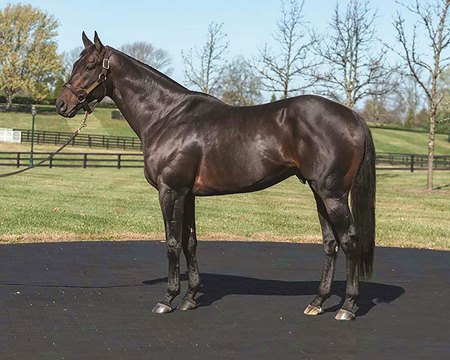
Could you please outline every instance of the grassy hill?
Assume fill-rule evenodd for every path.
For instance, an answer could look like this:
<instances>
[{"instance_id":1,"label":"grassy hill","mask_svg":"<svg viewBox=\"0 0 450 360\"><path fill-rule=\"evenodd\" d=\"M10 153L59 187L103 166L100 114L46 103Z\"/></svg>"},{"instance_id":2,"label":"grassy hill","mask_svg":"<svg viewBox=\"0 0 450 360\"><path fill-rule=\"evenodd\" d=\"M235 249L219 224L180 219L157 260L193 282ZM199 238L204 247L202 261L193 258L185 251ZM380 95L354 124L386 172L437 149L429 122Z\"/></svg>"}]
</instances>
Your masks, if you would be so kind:
<instances>
[{"instance_id":1,"label":"grassy hill","mask_svg":"<svg viewBox=\"0 0 450 360\"><path fill-rule=\"evenodd\" d=\"M120 136L136 136L126 121L122 120L117 120L111 119L111 113L112 109L102 108L97 108L88 118L88 127L83 132L85 133L107 135ZM80 124L82 117L82 113L73 118L64 118L56 113L51 113L47 112L39 113L39 106L37 106L37 114L35 124L36 130L42 130L66 132L72 132L76 130ZM21 113L0 113L0 128L31 129L31 114Z\"/></svg>"},{"instance_id":2,"label":"grassy hill","mask_svg":"<svg viewBox=\"0 0 450 360\"><path fill-rule=\"evenodd\" d=\"M372 131L377 152L411 153L426 154L427 150L428 137L427 133L377 128L373 128ZM98 108L88 117L88 127L83 130L83 133L119 136L135 136L134 132L129 126L126 121L111 119L111 109L102 108ZM43 130L67 132L73 132L79 126L81 119L81 115L68 119L51 112L39 112L39 106L35 125L37 130ZM31 129L31 115L23 113L0 113L0 128ZM436 154L446 155L450 155L450 143L446 134L438 134L436 137Z\"/></svg>"},{"instance_id":3,"label":"grassy hill","mask_svg":"<svg viewBox=\"0 0 450 360\"><path fill-rule=\"evenodd\" d=\"M404 153L411 153L424 154L428 152L428 134L424 132L417 132L389 129L372 128L371 130L374 138L375 146L377 152ZM445 155L450 155L450 142L448 142L448 134L436 134L436 154Z\"/></svg>"}]
</instances>

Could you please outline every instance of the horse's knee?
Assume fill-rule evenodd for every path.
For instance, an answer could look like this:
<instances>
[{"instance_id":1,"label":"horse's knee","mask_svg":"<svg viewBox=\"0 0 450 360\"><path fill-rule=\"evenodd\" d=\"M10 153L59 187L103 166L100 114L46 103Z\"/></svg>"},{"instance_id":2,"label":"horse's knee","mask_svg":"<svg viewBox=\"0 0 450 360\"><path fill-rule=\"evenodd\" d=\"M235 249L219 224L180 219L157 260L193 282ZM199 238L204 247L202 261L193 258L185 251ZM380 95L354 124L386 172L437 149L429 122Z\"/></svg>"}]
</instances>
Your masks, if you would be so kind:
<instances>
[{"instance_id":1,"label":"horse's knee","mask_svg":"<svg viewBox=\"0 0 450 360\"><path fill-rule=\"evenodd\" d=\"M167 241L167 254L169 258L179 258L180 252L181 254L181 245L179 241L178 241L174 238L169 238Z\"/></svg>"},{"instance_id":2,"label":"horse's knee","mask_svg":"<svg viewBox=\"0 0 450 360\"><path fill-rule=\"evenodd\" d=\"M325 254L329 256L332 256L338 253L339 247L337 242L335 238L330 238L328 239L324 239L324 246Z\"/></svg>"}]
</instances>

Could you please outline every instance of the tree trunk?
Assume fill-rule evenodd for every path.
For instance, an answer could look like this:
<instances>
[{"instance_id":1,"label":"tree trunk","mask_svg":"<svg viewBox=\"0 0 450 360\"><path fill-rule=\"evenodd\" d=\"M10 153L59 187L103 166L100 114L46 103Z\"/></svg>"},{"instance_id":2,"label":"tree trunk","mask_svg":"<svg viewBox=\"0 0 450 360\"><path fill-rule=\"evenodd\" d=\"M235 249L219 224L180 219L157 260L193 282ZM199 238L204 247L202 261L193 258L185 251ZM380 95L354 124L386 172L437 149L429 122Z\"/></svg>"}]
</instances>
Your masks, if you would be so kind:
<instances>
[{"instance_id":1,"label":"tree trunk","mask_svg":"<svg viewBox=\"0 0 450 360\"><path fill-rule=\"evenodd\" d=\"M351 96L347 96L346 103L347 104L345 104L348 108L353 109L354 105L355 105L354 102L353 98Z\"/></svg>"},{"instance_id":2,"label":"tree trunk","mask_svg":"<svg viewBox=\"0 0 450 360\"><path fill-rule=\"evenodd\" d=\"M427 190L432 190L433 188L433 171L434 159L435 137L436 112L433 109L430 115L430 128L429 132L428 153L428 159L427 180Z\"/></svg>"},{"instance_id":3,"label":"tree trunk","mask_svg":"<svg viewBox=\"0 0 450 360\"><path fill-rule=\"evenodd\" d=\"M289 79L287 76L284 80L283 93L282 97L283 99L287 99L289 94Z\"/></svg>"},{"instance_id":4,"label":"tree trunk","mask_svg":"<svg viewBox=\"0 0 450 360\"><path fill-rule=\"evenodd\" d=\"M6 110L9 111L10 111L12 107L13 95L7 92L5 93L6 101Z\"/></svg>"}]
</instances>

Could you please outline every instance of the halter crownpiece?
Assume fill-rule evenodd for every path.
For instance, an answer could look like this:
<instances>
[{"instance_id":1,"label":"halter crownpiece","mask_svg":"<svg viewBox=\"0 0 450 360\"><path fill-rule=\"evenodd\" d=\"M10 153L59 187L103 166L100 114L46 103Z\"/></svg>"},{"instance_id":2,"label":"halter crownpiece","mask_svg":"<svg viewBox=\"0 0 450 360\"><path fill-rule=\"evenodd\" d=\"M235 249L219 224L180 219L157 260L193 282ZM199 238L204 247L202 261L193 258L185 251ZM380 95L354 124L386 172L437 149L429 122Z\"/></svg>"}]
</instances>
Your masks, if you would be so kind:
<instances>
[{"instance_id":1,"label":"halter crownpiece","mask_svg":"<svg viewBox=\"0 0 450 360\"><path fill-rule=\"evenodd\" d=\"M102 62L102 70L98 77L98 79L86 89L78 88L75 87L69 83L64 84L63 86L71 91L77 98L78 102L82 105L83 109L89 113L89 114L93 112L87 101L87 96L95 89L101 84L104 84L105 96L106 94L106 87L105 83L110 66L109 59L105 57Z\"/></svg>"}]
</instances>

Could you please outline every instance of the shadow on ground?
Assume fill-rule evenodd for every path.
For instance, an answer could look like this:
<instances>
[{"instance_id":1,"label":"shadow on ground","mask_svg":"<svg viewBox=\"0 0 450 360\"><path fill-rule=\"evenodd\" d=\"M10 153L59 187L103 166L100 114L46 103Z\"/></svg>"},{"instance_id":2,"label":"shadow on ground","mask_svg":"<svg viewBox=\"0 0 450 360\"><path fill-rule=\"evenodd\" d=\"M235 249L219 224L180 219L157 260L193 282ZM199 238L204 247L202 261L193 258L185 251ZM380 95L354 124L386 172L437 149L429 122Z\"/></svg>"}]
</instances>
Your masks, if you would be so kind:
<instances>
[{"instance_id":1,"label":"shadow on ground","mask_svg":"<svg viewBox=\"0 0 450 360\"><path fill-rule=\"evenodd\" d=\"M202 273L201 276L203 285L200 296L197 297L200 307L209 306L226 296L231 295L263 295L288 296L315 295L319 285L319 281L286 281L254 278L242 276L224 274ZM405 293L404 288L397 286L385 284L369 282L361 282L361 295L358 301L359 309L357 313L358 316L363 316L379 303L389 303L397 299ZM342 298L340 303L324 310L326 312L336 312L342 305L345 298L345 293L346 281L333 281L332 293ZM167 282L167 277L144 281L144 285L152 285L164 282ZM187 274L183 274L180 280L187 280Z\"/></svg>"}]
</instances>

